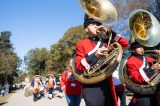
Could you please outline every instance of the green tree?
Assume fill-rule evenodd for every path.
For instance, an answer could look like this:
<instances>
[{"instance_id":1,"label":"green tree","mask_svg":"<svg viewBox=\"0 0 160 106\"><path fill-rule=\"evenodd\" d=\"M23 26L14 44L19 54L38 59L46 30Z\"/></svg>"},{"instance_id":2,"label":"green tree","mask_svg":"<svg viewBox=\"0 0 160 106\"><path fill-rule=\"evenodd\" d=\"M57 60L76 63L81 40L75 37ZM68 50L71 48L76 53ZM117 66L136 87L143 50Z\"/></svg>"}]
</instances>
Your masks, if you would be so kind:
<instances>
[{"instance_id":1,"label":"green tree","mask_svg":"<svg viewBox=\"0 0 160 106\"><path fill-rule=\"evenodd\" d=\"M30 74L32 75L36 74L40 74L41 76L42 72L43 74L46 68L46 62L48 58L49 52L46 48L36 48L31 50L30 50L24 58L24 61L27 67L27 70L28 68Z\"/></svg>"},{"instance_id":2,"label":"green tree","mask_svg":"<svg viewBox=\"0 0 160 106\"><path fill-rule=\"evenodd\" d=\"M69 58L75 57L74 56L75 52L75 48L76 42L77 42L81 39L83 39L87 37L86 32L85 34L84 30L83 26L76 26L71 28L65 32L63 37L58 41L59 42L51 46L50 55L48 64L49 62L48 66L50 66L50 70L53 70L57 72L55 73L60 73L66 68L66 64Z\"/></svg>"},{"instance_id":3,"label":"green tree","mask_svg":"<svg viewBox=\"0 0 160 106\"><path fill-rule=\"evenodd\" d=\"M16 75L16 72L21 64L21 60L20 59L14 51L13 46L10 40L11 34L11 32L5 31L6 32L1 32L0 39L0 75L2 79L0 79L2 81L3 85L6 80L11 83L12 83L13 80L15 75Z\"/></svg>"}]
</instances>

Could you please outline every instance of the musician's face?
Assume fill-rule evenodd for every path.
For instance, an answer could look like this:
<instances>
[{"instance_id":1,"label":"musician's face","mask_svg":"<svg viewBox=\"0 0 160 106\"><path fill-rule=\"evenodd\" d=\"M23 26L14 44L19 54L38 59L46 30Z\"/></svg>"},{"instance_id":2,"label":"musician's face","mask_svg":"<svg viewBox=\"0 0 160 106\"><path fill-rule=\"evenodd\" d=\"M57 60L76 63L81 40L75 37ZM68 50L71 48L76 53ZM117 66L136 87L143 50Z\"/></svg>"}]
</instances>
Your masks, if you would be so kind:
<instances>
[{"instance_id":1,"label":"musician's face","mask_svg":"<svg viewBox=\"0 0 160 106\"><path fill-rule=\"evenodd\" d=\"M96 23L91 23L93 24L89 24L85 29L86 32L92 37L96 37L97 35L97 27L98 27Z\"/></svg>"},{"instance_id":2,"label":"musician's face","mask_svg":"<svg viewBox=\"0 0 160 106\"><path fill-rule=\"evenodd\" d=\"M51 76L49 76L49 79L53 79L53 77Z\"/></svg>"},{"instance_id":3,"label":"musician's face","mask_svg":"<svg viewBox=\"0 0 160 106\"><path fill-rule=\"evenodd\" d=\"M135 49L135 53L138 55L144 55L144 51L143 47L139 47Z\"/></svg>"}]
</instances>

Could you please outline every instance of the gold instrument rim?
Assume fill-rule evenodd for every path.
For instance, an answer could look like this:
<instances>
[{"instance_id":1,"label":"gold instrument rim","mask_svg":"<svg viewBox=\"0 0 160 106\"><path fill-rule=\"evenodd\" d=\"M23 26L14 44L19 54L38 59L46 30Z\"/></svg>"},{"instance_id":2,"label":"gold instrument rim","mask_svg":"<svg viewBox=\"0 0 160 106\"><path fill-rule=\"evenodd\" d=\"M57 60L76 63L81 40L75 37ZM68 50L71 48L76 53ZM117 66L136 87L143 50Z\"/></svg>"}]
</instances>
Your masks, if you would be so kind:
<instances>
[{"instance_id":1,"label":"gold instrument rim","mask_svg":"<svg viewBox=\"0 0 160 106\"><path fill-rule=\"evenodd\" d=\"M149 11L142 9L137 9L133 11L132 11L129 17L129 27L131 32L131 36L132 35L135 37L136 41L137 41L144 46L148 47L152 47L157 46L160 42L160 35L159 37L160 31L160 26L158 21L154 15L152 15ZM143 12L147 14L148 14L148 15L151 19L152 24L150 28L146 30L147 37L143 38L138 35L137 34L134 30L135 30L133 27L133 18L135 18L135 16L137 13L141 13L139 12Z\"/></svg>"},{"instance_id":2,"label":"gold instrument rim","mask_svg":"<svg viewBox=\"0 0 160 106\"><path fill-rule=\"evenodd\" d=\"M110 24L116 21L118 17L118 13L116 9L113 5L109 0L89 0L91 1L87 0L78 0L81 8L85 11L85 13L89 15L90 17L95 19L96 20L106 24ZM88 10L86 4L87 6L87 1L89 2L88 4L90 5L90 9L92 10ZM90 12L92 11L93 13Z\"/></svg>"}]
</instances>

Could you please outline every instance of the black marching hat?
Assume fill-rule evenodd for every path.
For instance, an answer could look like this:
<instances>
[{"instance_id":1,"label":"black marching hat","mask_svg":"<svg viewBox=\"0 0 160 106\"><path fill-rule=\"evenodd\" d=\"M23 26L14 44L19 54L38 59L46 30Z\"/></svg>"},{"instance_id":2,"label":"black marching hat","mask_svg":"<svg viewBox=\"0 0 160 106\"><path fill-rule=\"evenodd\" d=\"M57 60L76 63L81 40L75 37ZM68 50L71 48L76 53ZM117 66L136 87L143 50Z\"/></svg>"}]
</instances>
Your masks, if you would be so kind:
<instances>
[{"instance_id":1,"label":"black marching hat","mask_svg":"<svg viewBox=\"0 0 160 106\"><path fill-rule=\"evenodd\" d=\"M99 26L100 25L102 25L102 23L90 17L86 14L85 13L84 22L84 28L85 28L90 24L95 23Z\"/></svg>"},{"instance_id":2,"label":"black marching hat","mask_svg":"<svg viewBox=\"0 0 160 106\"><path fill-rule=\"evenodd\" d=\"M130 44L130 49L135 49L143 46L138 42L136 41Z\"/></svg>"}]
</instances>

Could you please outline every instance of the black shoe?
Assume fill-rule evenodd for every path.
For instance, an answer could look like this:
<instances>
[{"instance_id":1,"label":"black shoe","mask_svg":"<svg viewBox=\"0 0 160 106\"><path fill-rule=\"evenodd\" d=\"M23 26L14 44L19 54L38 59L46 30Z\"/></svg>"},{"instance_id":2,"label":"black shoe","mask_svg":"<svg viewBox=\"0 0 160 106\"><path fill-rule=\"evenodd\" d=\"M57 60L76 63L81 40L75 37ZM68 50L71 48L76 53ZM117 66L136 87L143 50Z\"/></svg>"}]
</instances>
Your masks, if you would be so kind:
<instances>
[{"instance_id":1,"label":"black shoe","mask_svg":"<svg viewBox=\"0 0 160 106\"><path fill-rule=\"evenodd\" d=\"M53 98L48 97L48 99L52 100L51 99Z\"/></svg>"},{"instance_id":2,"label":"black shoe","mask_svg":"<svg viewBox=\"0 0 160 106\"><path fill-rule=\"evenodd\" d=\"M35 102L38 100L36 99L32 100Z\"/></svg>"}]
</instances>

